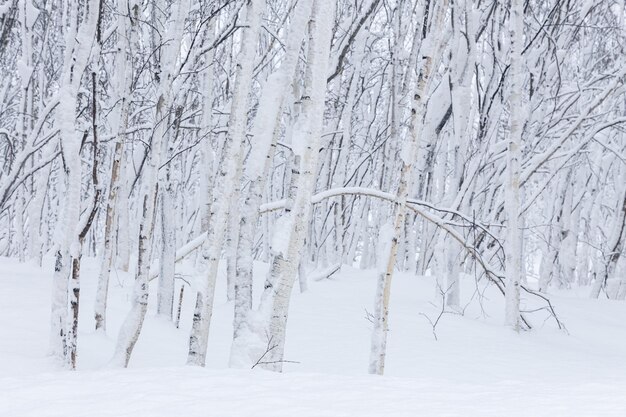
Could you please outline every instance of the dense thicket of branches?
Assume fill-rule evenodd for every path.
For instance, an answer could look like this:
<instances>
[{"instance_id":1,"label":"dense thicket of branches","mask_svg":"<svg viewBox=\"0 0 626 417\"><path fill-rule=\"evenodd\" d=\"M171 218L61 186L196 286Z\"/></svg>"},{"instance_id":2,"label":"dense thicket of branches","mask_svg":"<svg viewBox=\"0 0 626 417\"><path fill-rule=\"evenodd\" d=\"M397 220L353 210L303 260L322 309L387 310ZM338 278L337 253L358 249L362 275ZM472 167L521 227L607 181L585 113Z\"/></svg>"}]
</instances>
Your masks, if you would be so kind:
<instances>
[{"instance_id":1,"label":"dense thicket of branches","mask_svg":"<svg viewBox=\"0 0 626 417\"><path fill-rule=\"evenodd\" d=\"M333 271L343 264L379 269L370 372L383 373L389 292L394 269L436 275L449 309L461 305L459 274L472 270L507 294L507 325L530 328L533 320L519 312L519 296L540 301L561 325L544 294L550 286L591 285L591 297L626 298L624 255L626 236L626 185L624 5L621 1L369 0L4 0L0 6L0 255L41 261L47 255L56 257L52 309L51 352L75 367L81 256L96 256L101 262L95 316L96 328L105 331L109 272L114 268L135 271L136 281L131 309L119 335L114 363L127 365L145 317L150 288L158 293L158 313L173 318L176 262L193 257L200 267L188 362L204 365L218 263L223 262L234 307L232 366L258 365L281 370L290 294L296 280L305 292L307 273L314 269ZM259 306L252 303L252 260L271 263Z\"/></svg>"}]
</instances>

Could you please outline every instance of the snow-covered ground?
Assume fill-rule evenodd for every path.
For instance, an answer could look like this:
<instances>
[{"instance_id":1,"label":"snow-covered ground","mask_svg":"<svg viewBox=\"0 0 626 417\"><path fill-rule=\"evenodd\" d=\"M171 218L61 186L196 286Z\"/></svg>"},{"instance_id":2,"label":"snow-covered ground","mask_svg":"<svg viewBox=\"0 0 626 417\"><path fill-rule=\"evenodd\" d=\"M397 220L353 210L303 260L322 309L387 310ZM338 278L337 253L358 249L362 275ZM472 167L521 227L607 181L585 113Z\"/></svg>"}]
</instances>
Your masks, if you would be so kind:
<instances>
[{"instance_id":1,"label":"snow-covered ground","mask_svg":"<svg viewBox=\"0 0 626 417\"><path fill-rule=\"evenodd\" d=\"M474 298L462 314L444 313L434 332L430 323L440 314L435 299L434 279L397 273L393 283L386 377L367 376L370 325L366 315L373 303L376 273L345 268L331 279L311 282L309 291L303 294L294 289L287 336L286 359L297 363L286 364L284 375L257 370L231 370L227 368L231 336L232 305L226 301L223 279L218 287L206 369L185 367L193 295L186 287L180 330L150 312L127 371L107 368L119 327L129 305L132 276L121 272L112 273L107 334L95 334L92 314L97 264L88 258L83 269L79 347L79 372L59 371L46 354L48 343L51 259L41 268L0 258L0 416L136 416L468 416L626 416L626 303L615 301L586 299L588 289L584 288L550 294L556 309L569 333L558 330L542 311L529 316L535 327L533 331L516 334L502 326L502 297L491 289L485 290L469 276L463 280L463 299ZM262 284L265 266L258 264L256 284ZM193 268L185 266L186 278L193 281Z\"/></svg>"}]
</instances>

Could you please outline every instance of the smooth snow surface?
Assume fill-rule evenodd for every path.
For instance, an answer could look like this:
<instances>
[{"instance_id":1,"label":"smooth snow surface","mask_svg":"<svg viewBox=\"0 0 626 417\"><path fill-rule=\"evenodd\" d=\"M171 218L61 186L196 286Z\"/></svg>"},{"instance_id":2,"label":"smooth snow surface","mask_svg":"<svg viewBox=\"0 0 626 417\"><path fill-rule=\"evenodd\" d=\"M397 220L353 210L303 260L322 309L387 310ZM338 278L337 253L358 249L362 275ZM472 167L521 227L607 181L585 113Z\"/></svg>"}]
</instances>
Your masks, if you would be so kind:
<instances>
[{"instance_id":1,"label":"smooth snow surface","mask_svg":"<svg viewBox=\"0 0 626 417\"><path fill-rule=\"evenodd\" d=\"M129 306L133 274L112 271L107 334L94 333L93 306L98 263L88 258L83 268L79 349L79 372L62 371L47 357L52 259L47 259L43 269L1 258L0 271L0 417L186 416L269 416L391 416L564 416L626 416L626 306L623 302L587 299L587 287L550 295L570 335L556 329L553 321L540 312L529 316L536 329L518 335L503 326L503 299L497 292L476 284L472 276L463 277L461 299L465 306L473 295L474 299L462 315L445 313L436 328L436 341L426 315L434 321L438 314L434 278L397 274L393 281L386 377L367 376L371 324L366 318L373 307L376 272L344 268L330 279L310 282L310 290L303 294L294 291L287 334L286 359L299 362L285 365L285 374L227 369L231 336L232 304L225 301L224 277L220 274L206 369L184 366L194 297L187 286L180 330L154 313L154 299L128 370L107 369L119 327ZM255 284L261 286L267 266L257 263ZM180 270L188 281L193 282L194 268L184 264ZM530 309L539 305L526 299L521 308ZM482 293L482 309L477 296Z\"/></svg>"},{"instance_id":2,"label":"smooth snow surface","mask_svg":"<svg viewBox=\"0 0 626 417\"><path fill-rule=\"evenodd\" d=\"M47 374L22 378L6 378L0 382L0 416L38 417L69 416L164 417L168 416L203 417L211 416L292 417L326 416L330 417L441 416L623 416L626 403L623 390L618 386L567 382L553 386L541 382L533 387L521 382L505 382L496 386L489 384L453 382L439 379L362 376L334 376L318 374L274 374L267 372L216 371L190 367Z\"/></svg>"}]
</instances>

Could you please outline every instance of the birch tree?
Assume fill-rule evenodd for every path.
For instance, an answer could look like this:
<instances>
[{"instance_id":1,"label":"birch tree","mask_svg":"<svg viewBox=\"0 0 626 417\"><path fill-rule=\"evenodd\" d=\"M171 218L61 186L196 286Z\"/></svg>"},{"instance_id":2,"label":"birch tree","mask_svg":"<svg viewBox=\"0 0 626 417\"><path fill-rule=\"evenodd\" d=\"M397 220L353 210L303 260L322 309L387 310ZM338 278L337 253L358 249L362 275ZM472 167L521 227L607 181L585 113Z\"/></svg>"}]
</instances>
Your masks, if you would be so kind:
<instances>
[{"instance_id":1,"label":"birch tree","mask_svg":"<svg viewBox=\"0 0 626 417\"><path fill-rule=\"evenodd\" d=\"M173 94L173 83L177 70L177 59L179 55L182 42L185 21L188 15L189 1L184 1L179 4L171 5L171 19L165 20L167 29L164 37L161 41L163 52L159 59L158 68L162 71L157 78L157 101L155 106L151 148L147 151L146 176L142 197L141 220L139 228L138 257L131 309L128 313L120 329L116 347L111 363L116 366L128 366L132 352L140 334L147 310L149 291L148 285L151 255L152 237L154 232L158 184L158 169L161 165L163 150L166 146L167 123Z\"/></svg>"},{"instance_id":2,"label":"birch tree","mask_svg":"<svg viewBox=\"0 0 626 417\"><path fill-rule=\"evenodd\" d=\"M63 210L64 234L56 254L53 282L54 287L52 303L50 352L56 357L61 358L73 369L76 365L77 330L79 291L79 283L82 231L80 218L81 190L81 144L82 138L75 123L76 117L77 97L83 75L89 62L91 44L79 44L76 39L94 39L99 7L95 1L82 9L68 1L65 11L70 24L65 34L65 53L61 81L61 89L58 100L60 105L55 114L55 121L59 127L59 133L64 156L67 194ZM71 303L72 313L71 322L68 316L68 302Z\"/></svg>"},{"instance_id":3,"label":"birch tree","mask_svg":"<svg viewBox=\"0 0 626 417\"><path fill-rule=\"evenodd\" d=\"M507 154L507 181L505 193L505 204L507 215L507 235L505 251L507 280L506 293L506 322L514 331L519 331L519 291L521 266L519 252L521 248L519 244L519 219L520 195L519 186L521 147L521 139L524 121L522 117L523 113L514 110L522 107L522 91L524 87L523 77L522 48L524 40L524 24L523 5L521 1L513 0L511 9L510 38L511 60L511 81L509 102L510 110L510 127Z\"/></svg>"},{"instance_id":4,"label":"birch tree","mask_svg":"<svg viewBox=\"0 0 626 417\"><path fill-rule=\"evenodd\" d=\"M445 2L435 9L431 26L431 30L422 41L422 61L417 79L417 84L412 104L410 134L403 144L403 148L401 153L402 163L399 183L394 204L393 225L388 226L393 228L382 238L390 240L384 243L385 250L378 278L377 292L375 300L374 325L372 336L369 373L383 375L386 356L386 345L388 329L389 305L391 286L396 260L401 229L404 223L407 209L407 200L411 189L412 171L415 158L420 139L426 107L427 97L429 93L431 74L435 69L440 58L436 55L440 50L440 44L447 3Z\"/></svg>"},{"instance_id":5,"label":"birch tree","mask_svg":"<svg viewBox=\"0 0 626 417\"><path fill-rule=\"evenodd\" d=\"M242 157L242 146L245 141L247 100L251 84L256 42L260 28L260 21L264 5L264 0L247 0L245 17L248 27L242 32L241 45L238 61L226 139L223 152L223 162L219 168L211 205L206 242L203 251L207 271L197 295L192 329L189 343L188 364L203 366L205 362L215 286L227 222L227 218L233 199L228 197L227 190L235 189L240 180Z\"/></svg>"},{"instance_id":6,"label":"birch tree","mask_svg":"<svg viewBox=\"0 0 626 417\"><path fill-rule=\"evenodd\" d=\"M309 43L302 101L302 111L296 125L292 147L294 157L289 195L290 204L275 228L272 247L273 254L260 308L267 331L268 354L261 360L261 367L275 371L281 371L284 358L284 348L290 296L298 271L298 255L303 246L311 210L311 199L321 143L321 129L326 93L326 75L328 68L334 8L332 1L314 0L309 29Z\"/></svg>"}]
</instances>

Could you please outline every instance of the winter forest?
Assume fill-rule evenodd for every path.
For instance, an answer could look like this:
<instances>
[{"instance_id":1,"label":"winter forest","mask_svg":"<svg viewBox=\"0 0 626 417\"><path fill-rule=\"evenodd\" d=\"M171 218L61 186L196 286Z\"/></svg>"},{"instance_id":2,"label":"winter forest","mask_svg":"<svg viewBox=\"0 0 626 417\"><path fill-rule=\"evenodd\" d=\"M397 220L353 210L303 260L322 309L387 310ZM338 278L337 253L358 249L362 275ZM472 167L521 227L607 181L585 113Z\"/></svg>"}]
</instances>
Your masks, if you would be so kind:
<instances>
[{"instance_id":1,"label":"winter forest","mask_svg":"<svg viewBox=\"0 0 626 417\"><path fill-rule=\"evenodd\" d=\"M0 0L0 363L0 416L207 416L403 416L407 415L510 416L618 416L626 409L626 32L624 0ZM529 407L522 391L540 400Z\"/></svg>"}]
</instances>

